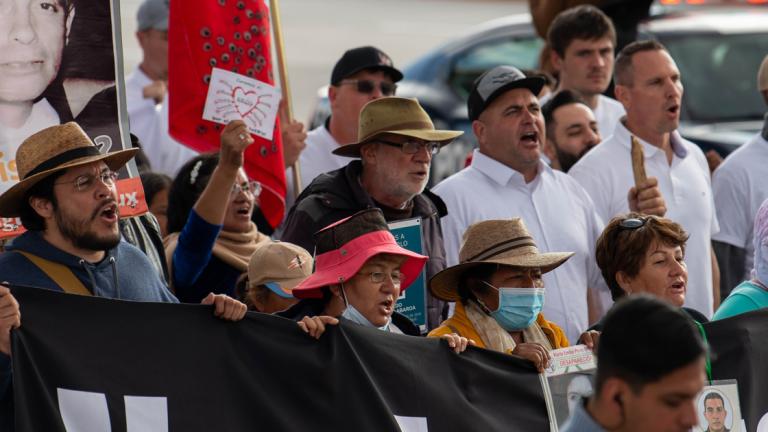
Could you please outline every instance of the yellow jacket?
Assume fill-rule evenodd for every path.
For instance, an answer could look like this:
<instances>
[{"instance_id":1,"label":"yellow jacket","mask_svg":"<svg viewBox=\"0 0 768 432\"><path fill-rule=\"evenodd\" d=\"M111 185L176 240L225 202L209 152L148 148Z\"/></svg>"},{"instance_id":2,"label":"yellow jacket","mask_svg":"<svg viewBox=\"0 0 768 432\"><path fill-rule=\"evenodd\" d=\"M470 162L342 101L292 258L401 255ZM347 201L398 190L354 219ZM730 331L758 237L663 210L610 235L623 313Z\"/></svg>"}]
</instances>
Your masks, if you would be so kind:
<instances>
[{"instance_id":1,"label":"yellow jacket","mask_svg":"<svg viewBox=\"0 0 768 432\"><path fill-rule=\"evenodd\" d=\"M432 330L427 337L440 337L447 334L456 333L462 336L475 341L477 347L486 348L483 342L467 316L463 304L457 300L454 315L447 319L438 327ZM569 343L564 333L560 327L544 318L543 314L539 314L536 321L548 339L554 349L568 347Z\"/></svg>"}]
</instances>

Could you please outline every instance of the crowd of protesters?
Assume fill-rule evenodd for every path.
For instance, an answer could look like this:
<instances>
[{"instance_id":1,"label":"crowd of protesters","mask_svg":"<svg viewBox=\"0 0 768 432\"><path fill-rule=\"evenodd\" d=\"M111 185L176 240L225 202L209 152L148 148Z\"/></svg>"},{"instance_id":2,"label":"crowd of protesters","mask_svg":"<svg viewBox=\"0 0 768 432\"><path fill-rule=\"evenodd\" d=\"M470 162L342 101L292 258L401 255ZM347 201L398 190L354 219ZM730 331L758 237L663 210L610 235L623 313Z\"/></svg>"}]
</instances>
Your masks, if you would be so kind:
<instances>
[{"instance_id":1,"label":"crowd of protesters","mask_svg":"<svg viewBox=\"0 0 768 432\"><path fill-rule=\"evenodd\" d=\"M702 385L704 347L693 324L768 307L768 127L733 154L711 175L704 153L677 133L683 89L680 72L665 46L653 41L627 43L614 59L617 32L608 16L593 6L578 6L556 15L546 32L551 64L559 77L553 92L539 99L546 80L507 64L485 72L475 82L466 107L478 145L467 167L429 190L430 163L463 132L437 129L417 100L395 97L402 74L384 52L370 45L347 50L333 68L329 90L331 118L307 134L300 122L288 121L283 132L287 167L297 163L303 176L300 195L289 194L287 217L270 238L271 227L258 223L260 184L249 180L243 168L244 150L254 141L243 122L234 121L222 129L219 153L197 154L168 138L166 98L167 58L167 1L146 0L139 9L139 39L145 58L126 82L132 133L139 137L140 148L102 154L76 122L50 127L25 138L16 154L19 182L0 196L0 217L20 217L28 232L13 240L0 257L0 275L8 284L126 300L214 304L216 316L237 321L249 310L294 319L302 330L317 338L340 318L391 333L422 336L420 328L394 309L398 298L425 268L427 279L427 336L443 338L458 353L473 345L528 359L542 372L549 364L551 350L583 342L599 354L596 394L575 413L568 430L610 430L630 403L642 404L642 397L627 398L627 374L642 378L641 386L684 373L678 422L695 424L695 416L682 419ZM142 149L154 171L141 174L150 214L120 222L115 185L117 171ZM19 306L7 288L0 288L0 415L10 404L10 331L22 323ZM399 247L386 224L418 217L424 248L419 254ZM768 103L768 55L757 73L757 88ZM650 349L664 349L672 361L635 364ZM648 178L637 178L632 142L642 148L641 164ZM603 95L614 78L616 100Z\"/></svg>"}]
</instances>

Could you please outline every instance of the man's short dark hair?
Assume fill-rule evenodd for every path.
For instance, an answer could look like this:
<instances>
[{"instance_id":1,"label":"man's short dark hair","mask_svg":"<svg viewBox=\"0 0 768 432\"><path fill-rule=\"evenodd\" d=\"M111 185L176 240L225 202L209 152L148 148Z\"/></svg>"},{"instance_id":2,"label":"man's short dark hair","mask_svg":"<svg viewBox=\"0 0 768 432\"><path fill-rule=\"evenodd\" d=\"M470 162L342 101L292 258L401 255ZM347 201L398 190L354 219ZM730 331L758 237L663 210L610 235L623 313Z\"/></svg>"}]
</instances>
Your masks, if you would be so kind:
<instances>
[{"instance_id":1,"label":"man's short dark hair","mask_svg":"<svg viewBox=\"0 0 768 432\"><path fill-rule=\"evenodd\" d=\"M712 400L717 399L721 401L721 405L725 408L725 403L723 397L718 393L713 391L713 392L708 393L705 397L703 402L706 410L706 403L708 400Z\"/></svg>"},{"instance_id":2,"label":"man's short dark hair","mask_svg":"<svg viewBox=\"0 0 768 432\"><path fill-rule=\"evenodd\" d=\"M668 51L660 42L654 40L634 41L627 45L621 50L616 58L614 65L614 78L616 85L631 87L633 83L633 74L632 59L634 55L640 52L651 51Z\"/></svg>"},{"instance_id":3,"label":"man's short dark hair","mask_svg":"<svg viewBox=\"0 0 768 432\"><path fill-rule=\"evenodd\" d=\"M616 45L616 31L610 18L599 9L591 5L582 5L567 9L556 16L549 28L547 35L547 40L553 51L563 58L567 47L576 39L595 40L607 37Z\"/></svg>"},{"instance_id":4,"label":"man's short dark hair","mask_svg":"<svg viewBox=\"0 0 768 432\"><path fill-rule=\"evenodd\" d=\"M45 219L36 212L29 203L30 198L35 197L49 200L55 208L58 204L53 191L54 184L67 170L62 170L48 176L31 187L26 193L23 198L24 205L20 207L20 217L23 227L29 231L41 231L45 230Z\"/></svg>"},{"instance_id":5,"label":"man's short dark hair","mask_svg":"<svg viewBox=\"0 0 768 432\"><path fill-rule=\"evenodd\" d=\"M589 107L586 102L578 92L570 89L563 89L554 94L542 107L542 113L544 117L548 137L553 137L554 131L554 112L559 108L563 106L578 103Z\"/></svg>"},{"instance_id":6,"label":"man's short dark hair","mask_svg":"<svg viewBox=\"0 0 768 432\"><path fill-rule=\"evenodd\" d=\"M692 320L681 310L651 296L640 294L621 299L606 315L597 354L596 393L600 393L608 378L618 378L627 383L635 394L642 391L643 386L657 381L679 369L688 366L702 358L706 349L699 333Z\"/></svg>"}]
</instances>

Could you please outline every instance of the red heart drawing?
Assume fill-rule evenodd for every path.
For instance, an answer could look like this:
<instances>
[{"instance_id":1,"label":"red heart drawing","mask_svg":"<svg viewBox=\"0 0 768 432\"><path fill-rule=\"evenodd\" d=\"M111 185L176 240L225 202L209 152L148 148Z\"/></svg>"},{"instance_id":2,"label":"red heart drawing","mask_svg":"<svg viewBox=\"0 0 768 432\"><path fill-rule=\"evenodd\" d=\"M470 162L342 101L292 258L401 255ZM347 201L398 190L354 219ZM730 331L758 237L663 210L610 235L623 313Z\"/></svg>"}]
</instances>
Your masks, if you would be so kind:
<instances>
[{"instance_id":1,"label":"red heart drawing","mask_svg":"<svg viewBox=\"0 0 768 432\"><path fill-rule=\"evenodd\" d=\"M257 107L259 98L255 96L258 94L254 91L246 91L240 87L235 87L232 92L232 101L237 111L242 116L240 117L245 118ZM242 96L238 96L238 92L242 94ZM251 98L248 96L254 96Z\"/></svg>"}]
</instances>

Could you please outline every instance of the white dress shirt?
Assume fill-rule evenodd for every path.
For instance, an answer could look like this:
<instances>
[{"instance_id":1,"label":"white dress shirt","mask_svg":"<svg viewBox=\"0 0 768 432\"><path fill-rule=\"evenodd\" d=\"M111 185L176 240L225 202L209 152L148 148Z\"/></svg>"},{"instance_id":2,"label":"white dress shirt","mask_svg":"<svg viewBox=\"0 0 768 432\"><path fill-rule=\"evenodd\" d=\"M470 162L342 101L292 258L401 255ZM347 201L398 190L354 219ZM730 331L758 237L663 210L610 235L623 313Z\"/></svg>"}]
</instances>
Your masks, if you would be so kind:
<instances>
[{"instance_id":1,"label":"white dress shirt","mask_svg":"<svg viewBox=\"0 0 768 432\"><path fill-rule=\"evenodd\" d=\"M695 309L711 319L713 312L713 295L711 255L711 236L719 230L710 182L709 169L703 152L695 145L685 140L675 130L670 138L674 156L670 165L664 151L638 138L644 150L646 174L658 178L659 187L667 207L666 217L680 224L690 236L685 251L685 259L688 269L688 281L685 306ZM634 184L631 155L631 137L623 122L618 122L612 136L588 152L569 172L589 193L601 218L605 221L629 211L627 196L629 190Z\"/></svg>"},{"instance_id":2,"label":"white dress shirt","mask_svg":"<svg viewBox=\"0 0 768 432\"><path fill-rule=\"evenodd\" d=\"M603 95L598 95L598 102L596 107L593 111L596 119L599 132L602 140L607 139L614 131L617 123L619 123L621 118L626 114L625 109L621 103L616 100Z\"/></svg>"},{"instance_id":3,"label":"white dress shirt","mask_svg":"<svg viewBox=\"0 0 768 432\"><path fill-rule=\"evenodd\" d=\"M171 138L169 134L169 126L167 96L162 104L156 104L152 98L144 98L143 89L153 81L137 67L126 79L126 101L130 124L130 131L139 138L142 148L152 167L152 171L162 173L174 177L182 165L198 154L195 150L187 147Z\"/></svg>"},{"instance_id":4,"label":"white dress shirt","mask_svg":"<svg viewBox=\"0 0 768 432\"><path fill-rule=\"evenodd\" d=\"M561 172L553 170L541 161L533 182L526 183L522 174L475 150L471 165L440 183L433 189L446 203L449 214L441 219L448 266L456 265L464 231L473 223L494 219L522 218L540 252L575 252L575 255L558 268L543 276L546 293L544 312L547 319L562 327L571 343L575 343L579 336L588 326L587 288L608 292L594 258L595 243L604 225L593 209L593 203L585 191L571 178Z\"/></svg>"}]
</instances>

